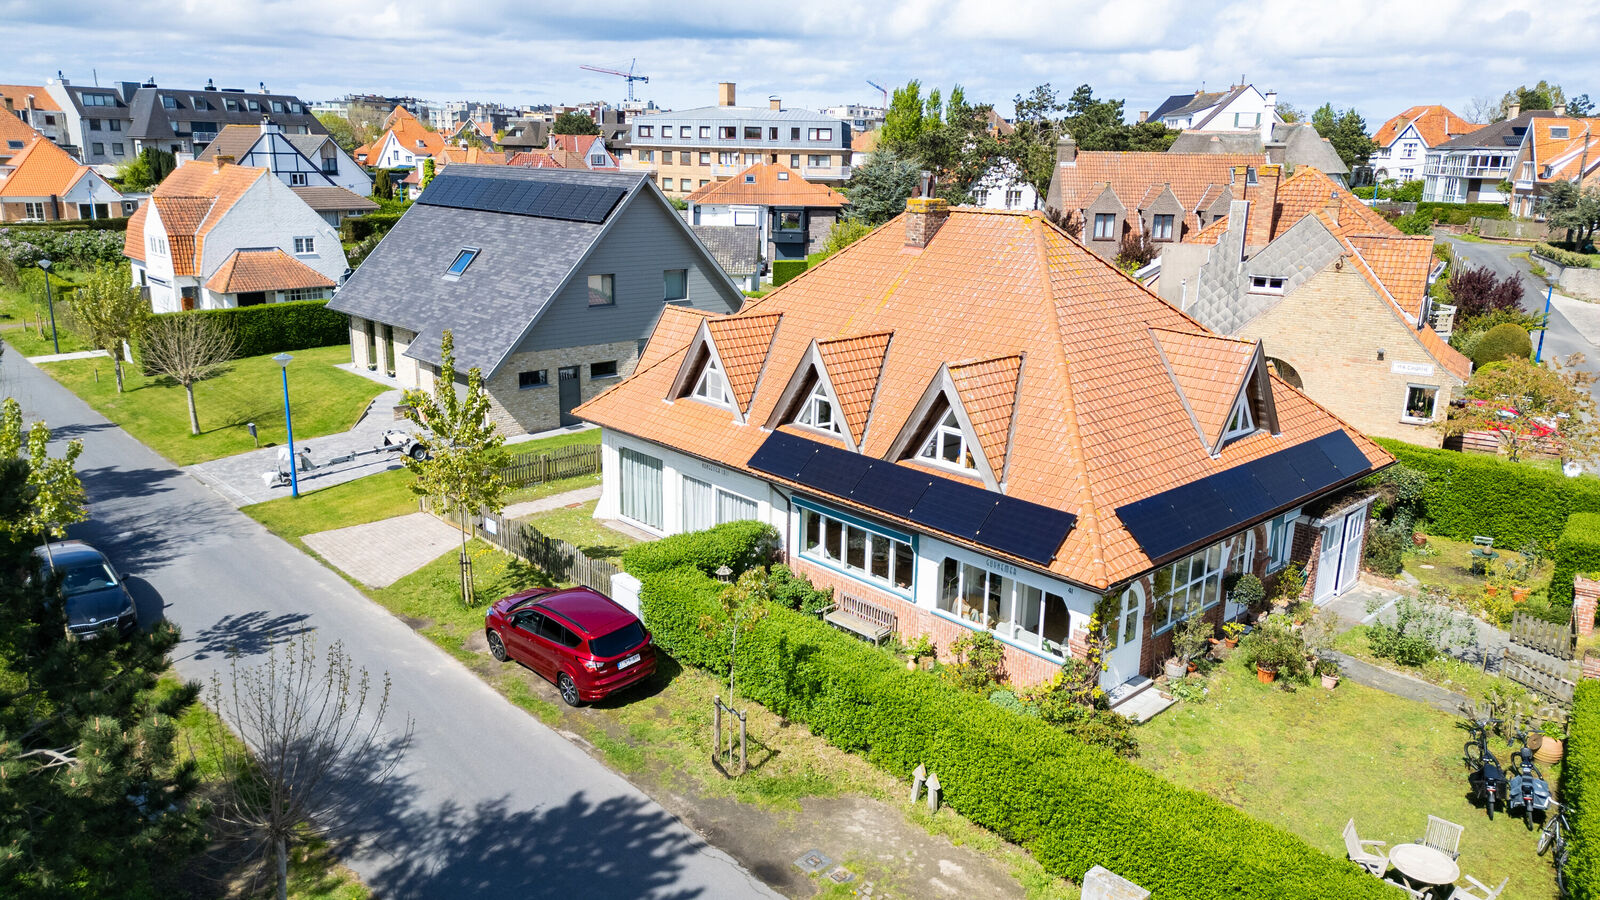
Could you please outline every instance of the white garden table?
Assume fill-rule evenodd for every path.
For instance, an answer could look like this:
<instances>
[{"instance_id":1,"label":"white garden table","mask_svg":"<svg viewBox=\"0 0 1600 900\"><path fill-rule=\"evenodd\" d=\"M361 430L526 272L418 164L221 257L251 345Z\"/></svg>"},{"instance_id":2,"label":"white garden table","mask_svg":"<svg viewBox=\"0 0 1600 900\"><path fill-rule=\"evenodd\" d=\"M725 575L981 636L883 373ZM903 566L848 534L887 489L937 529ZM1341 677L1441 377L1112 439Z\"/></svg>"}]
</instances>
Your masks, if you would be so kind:
<instances>
[{"instance_id":1,"label":"white garden table","mask_svg":"<svg viewBox=\"0 0 1600 900\"><path fill-rule=\"evenodd\" d=\"M1418 887L1431 887L1452 884L1460 877L1460 869L1456 862L1443 852L1424 844L1396 844L1389 852L1389 861L1403 876Z\"/></svg>"}]
</instances>

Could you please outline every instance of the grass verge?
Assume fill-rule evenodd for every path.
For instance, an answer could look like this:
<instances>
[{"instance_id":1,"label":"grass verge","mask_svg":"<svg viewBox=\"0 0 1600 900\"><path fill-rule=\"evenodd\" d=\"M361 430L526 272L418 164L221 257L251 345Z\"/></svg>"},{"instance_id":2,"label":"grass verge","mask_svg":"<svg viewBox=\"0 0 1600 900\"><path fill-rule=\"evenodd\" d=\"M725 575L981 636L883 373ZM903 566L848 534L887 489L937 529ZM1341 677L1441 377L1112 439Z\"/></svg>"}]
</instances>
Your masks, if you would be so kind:
<instances>
[{"instance_id":1,"label":"grass verge","mask_svg":"<svg viewBox=\"0 0 1600 900\"><path fill-rule=\"evenodd\" d=\"M519 519L547 536L573 544L590 559L601 559L618 563L624 551L639 540L609 527L592 517L598 501L591 500L572 507L564 507L535 514Z\"/></svg>"}]
</instances>

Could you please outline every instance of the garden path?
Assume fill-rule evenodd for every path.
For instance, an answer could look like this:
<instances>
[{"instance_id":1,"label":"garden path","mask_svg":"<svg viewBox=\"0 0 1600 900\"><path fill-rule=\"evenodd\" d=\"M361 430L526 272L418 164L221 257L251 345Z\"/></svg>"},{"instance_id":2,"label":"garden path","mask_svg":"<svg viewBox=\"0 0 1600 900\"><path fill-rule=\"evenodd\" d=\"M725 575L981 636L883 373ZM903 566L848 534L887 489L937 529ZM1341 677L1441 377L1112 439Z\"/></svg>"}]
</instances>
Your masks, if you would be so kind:
<instances>
[{"instance_id":1,"label":"garden path","mask_svg":"<svg viewBox=\"0 0 1600 900\"><path fill-rule=\"evenodd\" d=\"M530 501L506 505L502 514L503 518L513 519L584 503L600 498L602 490L601 484L587 487Z\"/></svg>"}]
</instances>

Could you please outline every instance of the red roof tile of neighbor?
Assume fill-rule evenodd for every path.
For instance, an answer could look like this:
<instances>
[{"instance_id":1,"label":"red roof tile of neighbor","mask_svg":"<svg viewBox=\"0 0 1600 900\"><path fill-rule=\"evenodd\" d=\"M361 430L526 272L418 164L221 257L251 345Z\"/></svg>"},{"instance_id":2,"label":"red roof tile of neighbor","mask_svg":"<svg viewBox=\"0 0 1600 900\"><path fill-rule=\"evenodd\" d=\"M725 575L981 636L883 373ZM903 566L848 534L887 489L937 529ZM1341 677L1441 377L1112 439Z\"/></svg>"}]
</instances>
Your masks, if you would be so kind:
<instances>
[{"instance_id":1,"label":"red roof tile of neighbor","mask_svg":"<svg viewBox=\"0 0 1600 900\"><path fill-rule=\"evenodd\" d=\"M1205 407L1211 394L1238 392L1239 343L1217 338L1037 215L955 208L923 249L907 248L902 215L734 315L702 319L734 382L749 424L740 424L730 410L674 394L674 386L698 373L683 371L699 327L687 312L665 312L633 375L582 406L578 414L600 425L748 472L747 462L769 433L762 424L779 419L779 401L815 342L859 340L844 357L856 368L828 376L851 386L851 408L868 377L873 341L888 334L859 449L880 460L926 423L909 421L941 370L948 366L959 402L972 420L1004 494L1073 513L1078 521L1046 570L1081 584L1104 590L1150 568L1153 564L1115 515L1118 507L1334 431L1344 430L1375 467L1392 461L1384 451L1275 376L1267 380L1280 433L1260 432L1228 443L1215 458L1202 443L1185 400ZM1185 343L1187 389L1178 386L1150 333L1164 328L1172 345ZM832 501L922 531L919 526L837 497ZM961 475L926 467L934 476L972 483Z\"/></svg>"},{"instance_id":2,"label":"red roof tile of neighbor","mask_svg":"<svg viewBox=\"0 0 1600 900\"><path fill-rule=\"evenodd\" d=\"M772 206L840 207L849 203L845 195L824 185L807 182L797 172L781 164L755 164L735 176L700 187L685 199L690 204L750 204Z\"/></svg>"},{"instance_id":3,"label":"red roof tile of neighbor","mask_svg":"<svg viewBox=\"0 0 1600 900\"><path fill-rule=\"evenodd\" d=\"M537 168L564 168L550 153L542 151L518 151L507 160L507 165Z\"/></svg>"},{"instance_id":4,"label":"red roof tile of neighbor","mask_svg":"<svg viewBox=\"0 0 1600 900\"><path fill-rule=\"evenodd\" d=\"M495 151L474 147L443 147L435 157L440 167L454 163L462 163L484 165L504 165L506 161L506 154L501 151Z\"/></svg>"},{"instance_id":5,"label":"red roof tile of neighbor","mask_svg":"<svg viewBox=\"0 0 1600 900\"><path fill-rule=\"evenodd\" d=\"M11 156L7 164L13 170L0 184L0 198L14 199L59 196L66 193L82 178L90 174L89 167L82 165L62 149L46 138L35 135L23 149Z\"/></svg>"},{"instance_id":6,"label":"red roof tile of neighbor","mask_svg":"<svg viewBox=\"0 0 1600 900\"><path fill-rule=\"evenodd\" d=\"M151 204L147 201L141 203L130 217L125 234L124 255L132 259L145 261L145 251L144 228Z\"/></svg>"},{"instance_id":7,"label":"red roof tile of neighbor","mask_svg":"<svg viewBox=\"0 0 1600 900\"><path fill-rule=\"evenodd\" d=\"M1380 214L1374 211L1324 173L1312 167L1300 166L1293 176L1278 185L1268 240L1275 239L1303 218L1325 208L1332 197L1337 197L1340 211L1338 222L1331 226L1340 237L1360 232L1399 237L1401 232ZM1215 244L1227 227L1227 217L1223 216L1200 231L1185 238L1184 243Z\"/></svg>"},{"instance_id":8,"label":"red roof tile of neighbor","mask_svg":"<svg viewBox=\"0 0 1600 900\"><path fill-rule=\"evenodd\" d=\"M1201 154L1136 152L1080 151L1071 165L1057 165L1055 176L1063 208L1076 210L1090 207L1109 186L1126 209L1136 209L1151 189L1169 185L1185 211L1185 220L1191 228L1199 226L1195 211L1211 187L1229 185L1235 166L1264 166L1270 160L1263 154Z\"/></svg>"},{"instance_id":9,"label":"red roof tile of neighbor","mask_svg":"<svg viewBox=\"0 0 1600 900\"><path fill-rule=\"evenodd\" d=\"M28 85L0 84L0 109L9 106L17 110L26 109L29 94L33 95L33 104L35 108L44 111L59 112L60 108L44 86Z\"/></svg>"},{"instance_id":10,"label":"red roof tile of neighbor","mask_svg":"<svg viewBox=\"0 0 1600 900\"><path fill-rule=\"evenodd\" d=\"M239 250L230 255L205 284L208 290L223 293L237 293L322 287L332 287L336 284L324 275L290 256L279 248L253 250Z\"/></svg>"},{"instance_id":11,"label":"red roof tile of neighbor","mask_svg":"<svg viewBox=\"0 0 1600 900\"><path fill-rule=\"evenodd\" d=\"M388 116L386 122L386 131L371 143L358 148L353 155L357 161L367 165L374 165L376 156L380 153L389 135L393 134L402 147L411 153L422 156L435 156L445 147L444 136L435 131L430 131L412 113L398 105Z\"/></svg>"},{"instance_id":12,"label":"red roof tile of neighbor","mask_svg":"<svg viewBox=\"0 0 1600 900\"><path fill-rule=\"evenodd\" d=\"M640 370L652 366L671 353L687 344L695 335L701 323L711 316L710 312L684 306L670 305L664 307L635 369Z\"/></svg>"},{"instance_id":13,"label":"red roof tile of neighbor","mask_svg":"<svg viewBox=\"0 0 1600 900\"><path fill-rule=\"evenodd\" d=\"M211 163L192 161L178 168L156 187L150 200L166 233L175 275L197 275L196 266L202 255L204 238L251 186L269 173L267 169L226 164L219 167Z\"/></svg>"},{"instance_id":14,"label":"red roof tile of neighbor","mask_svg":"<svg viewBox=\"0 0 1600 900\"><path fill-rule=\"evenodd\" d=\"M14 115L0 115L0 161L25 148L27 144L37 138L41 140L44 136Z\"/></svg>"},{"instance_id":15,"label":"red roof tile of neighbor","mask_svg":"<svg viewBox=\"0 0 1600 900\"><path fill-rule=\"evenodd\" d=\"M1600 118L1550 118L1533 118L1528 125L1533 145L1534 174L1537 181L1573 180L1581 175L1587 179L1600 165Z\"/></svg>"},{"instance_id":16,"label":"red roof tile of neighbor","mask_svg":"<svg viewBox=\"0 0 1600 900\"><path fill-rule=\"evenodd\" d=\"M1433 147L1454 137L1472 132L1483 126L1469 122L1442 105L1418 105L1410 108L1390 119L1374 134L1374 140L1382 147L1389 147L1409 125L1414 124L1426 146Z\"/></svg>"}]
</instances>

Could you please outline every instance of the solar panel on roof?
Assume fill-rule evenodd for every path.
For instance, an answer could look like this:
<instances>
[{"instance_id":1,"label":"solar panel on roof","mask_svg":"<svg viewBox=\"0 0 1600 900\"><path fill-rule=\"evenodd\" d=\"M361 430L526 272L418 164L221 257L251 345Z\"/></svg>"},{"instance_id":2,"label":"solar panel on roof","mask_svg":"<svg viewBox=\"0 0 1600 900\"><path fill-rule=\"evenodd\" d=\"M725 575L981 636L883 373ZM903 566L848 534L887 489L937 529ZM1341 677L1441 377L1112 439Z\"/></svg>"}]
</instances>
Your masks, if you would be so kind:
<instances>
[{"instance_id":1,"label":"solar panel on roof","mask_svg":"<svg viewBox=\"0 0 1600 900\"><path fill-rule=\"evenodd\" d=\"M1069 513L1008 497L1001 497L980 528L976 538L989 546L1007 546L1013 554L1035 562L1047 563L1053 559L1065 536L1075 524L1075 517Z\"/></svg>"},{"instance_id":2,"label":"solar panel on roof","mask_svg":"<svg viewBox=\"0 0 1600 900\"><path fill-rule=\"evenodd\" d=\"M749 467L781 477L787 480L793 480L817 452L820 445L782 432L775 432L765 441L748 462Z\"/></svg>"},{"instance_id":3,"label":"solar panel on roof","mask_svg":"<svg viewBox=\"0 0 1600 900\"><path fill-rule=\"evenodd\" d=\"M1329 487L1371 470L1371 465L1347 433L1340 430L1118 508L1116 512L1125 527L1151 560L1162 560L1179 551L1210 542L1276 510L1291 508Z\"/></svg>"},{"instance_id":4,"label":"solar panel on roof","mask_svg":"<svg viewBox=\"0 0 1600 900\"><path fill-rule=\"evenodd\" d=\"M417 201L426 205L583 222L597 224L604 222L628 190L620 186L576 184L559 184L512 180L493 177L445 173L434 179Z\"/></svg>"},{"instance_id":5,"label":"solar panel on roof","mask_svg":"<svg viewBox=\"0 0 1600 900\"><path fill-rule=\"evenodd\" d=\"M941 479L928 489L907 516L913 521L938 531L975 541L983 524L996 505L999 495L978 488L946 482Z\"/></svg>"},{"instance_id":6,"label":"solar panel on roof","mask_svg":"<svg viewBox=\"0 0 1600 900\"><path fill-rule=\"evenodd\" d=\"M862 477L850 494L850 498L861 504L904 518L933 483L933 478L909 468L881 460L874 462L867 474Z\"/></svg>"},{"instance_id":7,"label":"solar panel on roof","mask_svg":"<svg viewBox=\"0 0 1600 900\"><path fill-rule=\"evenodd\" d=\"M839 455L830 453L816 455L800 473L797 479L819 490L842 496L849 496L856 485L872 466L872 458L850 453Z\"/></svg>"}]
</instances>

